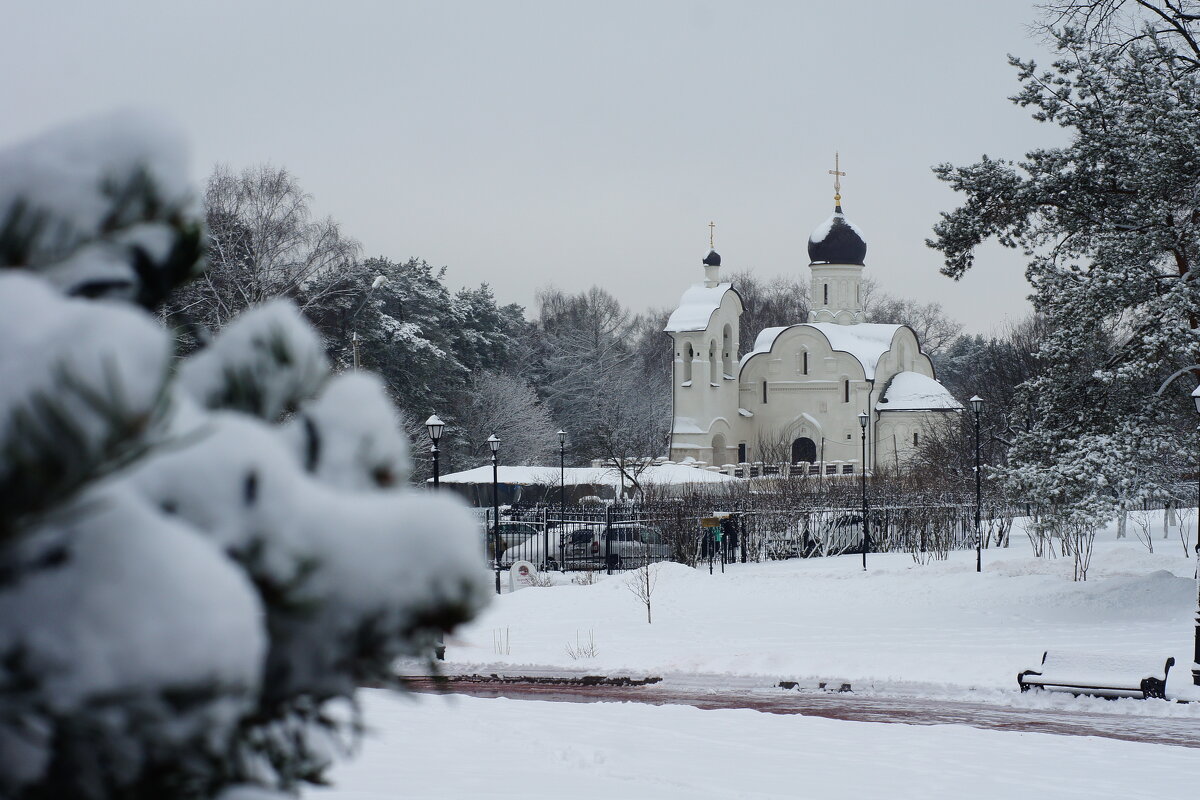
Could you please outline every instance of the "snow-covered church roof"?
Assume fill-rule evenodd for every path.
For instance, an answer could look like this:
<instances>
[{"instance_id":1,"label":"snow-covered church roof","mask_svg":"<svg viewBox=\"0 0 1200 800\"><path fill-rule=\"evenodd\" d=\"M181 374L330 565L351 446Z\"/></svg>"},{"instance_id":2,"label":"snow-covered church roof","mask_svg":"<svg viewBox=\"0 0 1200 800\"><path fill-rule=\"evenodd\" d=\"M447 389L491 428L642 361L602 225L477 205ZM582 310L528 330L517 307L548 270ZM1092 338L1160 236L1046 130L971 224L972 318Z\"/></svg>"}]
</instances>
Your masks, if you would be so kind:
<instances>
[{"instance_id":1,"label":"snow-covered church roof","mask_svg":"<svg viewBox=\"0 0 1200 800\"><path fill-rule=\"evenodd\" d=\"M763 329L755 341L754 349L741 358L740 365L744 365L748 359L757 354L770 352L778 336L790 328L805 327L816 329L825 336L833 350L844 351L855 357L863 367L865 376L869 380L873 380L879 359L889 350L896 331L904 326L892 324L864 323L849 325L825 322Z\"/></svg>"},{"instance_id":2,"label":"snow-covered church roof","mask_svg":"<svg viewBox=\"0 0 1200 800\"><path fill-rule=\"evenodd\" d=\"M732 283L720 283L713 287L707 287L703 285L694 285L685 291L677 308L671 315L663 331L670 332L701 331L707 328L712 314L719 308L725 293L732 288Z\"/></svg>"},{"instance_id":3,"label":"snow-covered church roof","mask_svg":"<svg viewBox=\"0 0 1200 800\"><path fill-rule=\"evenodd\" d=\"M963 407L949 392L944 386L934 379L919 373L909 371L896 374L889 383L882 397L875 407L880 411L923 410L959 410Z\"/></svg>"}]
</instances>

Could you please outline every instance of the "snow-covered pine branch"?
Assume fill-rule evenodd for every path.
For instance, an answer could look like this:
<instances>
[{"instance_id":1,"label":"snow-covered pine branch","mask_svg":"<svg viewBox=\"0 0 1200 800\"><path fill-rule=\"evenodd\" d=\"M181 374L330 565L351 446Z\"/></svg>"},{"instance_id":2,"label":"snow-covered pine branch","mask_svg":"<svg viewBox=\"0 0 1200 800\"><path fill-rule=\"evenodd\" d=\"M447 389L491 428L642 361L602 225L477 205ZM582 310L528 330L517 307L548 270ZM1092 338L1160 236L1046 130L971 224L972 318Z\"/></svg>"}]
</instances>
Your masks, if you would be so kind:
<instances>
[{"instance_id":1,"label":"snow-covered pine branch","mask_svg":"<svg viewBox=\"0 0 1200 800\"><path fill-rule=\"evenodd\" d=\"M390 683L396 656L428 656L437 637L475 614L490 597L479 570L474 519L454 500L400 492L408 467L406 442L382 383L362 373L332 377L319 339L290 304L279 302L253 308L227 326L205 350L174 363L169 335L145 309L126 303L77 299L66 294L132 299L147 307L201 263L185 259L202 237L176 144L138 117L117 117L62 131L0 156L0 220L8 220L0 253L0 695L0 795L16 798L230 798L320 781L343 738L359 730L352 697L363 682ZM28 224L32 212L49 227Z\"/></svg>"}]
</instances>

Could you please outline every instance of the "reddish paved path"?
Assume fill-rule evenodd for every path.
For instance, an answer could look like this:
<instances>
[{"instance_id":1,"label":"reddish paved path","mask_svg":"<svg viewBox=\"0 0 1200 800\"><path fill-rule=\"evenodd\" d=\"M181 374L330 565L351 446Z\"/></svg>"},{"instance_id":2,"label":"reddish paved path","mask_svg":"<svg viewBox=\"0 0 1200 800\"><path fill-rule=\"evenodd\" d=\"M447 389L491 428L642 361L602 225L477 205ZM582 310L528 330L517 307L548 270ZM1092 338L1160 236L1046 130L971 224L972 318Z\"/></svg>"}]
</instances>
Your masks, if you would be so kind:
<instances>
[{"instance_id":1,"label":"reddish paved path","mask_svg":"<svg viewBox=\"0 0 1200 800\"><path fill-rule=\"evenodd\" d=\"M958 724L985 729L1100 737L1196 748L1200 748L1200 718L1022 708L983 703L919 697L880 697L867 694L775 689L717 689L688 686L673 687L668 683L634 686L594 686L560 685L510 679L493 681L451 675L443 679L409 677L410 687L419 692L447 692L475 696L563 702L637 702L656 705L681 704L704 709L751 709L767 713L815 716L841 720L922 725Z\"/></svg>"}]
</instances>

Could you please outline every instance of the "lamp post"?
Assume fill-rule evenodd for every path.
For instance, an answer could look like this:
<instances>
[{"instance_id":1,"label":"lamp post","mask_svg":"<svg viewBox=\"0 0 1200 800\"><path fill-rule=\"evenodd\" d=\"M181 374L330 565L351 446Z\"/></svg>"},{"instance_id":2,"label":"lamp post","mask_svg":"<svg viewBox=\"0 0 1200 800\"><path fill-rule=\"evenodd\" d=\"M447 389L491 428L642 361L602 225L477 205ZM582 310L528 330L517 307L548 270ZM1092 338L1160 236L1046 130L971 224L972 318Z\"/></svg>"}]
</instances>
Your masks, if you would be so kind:
<instances>
[{"instance_id":1,"label":"lamp post","mask_svg":"<svg viewBox=\"0 0 1200 800\"><path fill-rule=\"evenodd\" d=\"M560 429L557 433L560 445L560 513L559 528L560 544L562 541L562 531L565 530L565 443L567 436L565 430ZM549 534L547 530L545 548L547 555L549 552ZM561 559L561 553L559 553L560 559L560 569L562 568Z\"/></svg>"},{"instance_id":2,"label":"lamp post","mask_svg":"<svg viewBox=\"0 0 1200 800\"><path fill-rule=\"evenodd\" d=\"M493 523L494 537L493 541L494 553L495 583L497 595L501 593L500 565L500 532L498 510L498 452L501 441L494 433L487 441L492 455L493 477Z\"/></svg>"},{"instance_id":3,"label":"lamp post","mask_svg":"<svg viewBox=\"0 0 1200 800\"><path fill-rule=\"evenodd\" d=\"M431 415L426 422L427 431L432 444L431 449L433 468L433 486L435 490L439 488L439 449L438 444L444 429L444 424L437 415Z\"/></svg>"},{"instance_id":4,"label":"lamp post","mask_svg":"<svg viewBox=\"0 0 1200 800\"><path fill-rule=\"evenodd\" d=\"M975 530L977 542L977 573L981 572L981 556L982 542L981 519L981 480L980 457L980 415L984 402L977 394L968 401L974 414L974 430L975 434L974 447L974 464L976 496L975 501Z\"/></svg>"},{"instance_id":5,"label":"lamp post","mask_svg":"<svg viewBox=\"0 0 1200 800\"><path fill-rule=\"evenodd\" d=\"M359 306L352 314L349 321L353 323L357 316L363 309L369 300L372 293L381 286L389 282L387 276L379 274L375 278ZM356 372L360 367L359 346L359 339L356 329L352 334L353 364L353 368Z\"/></svg>"},{"instance_id":6,"label":"lamp post","mask_svg":"<svg viewBox=\"0 0 1200 800\"><path fill-rule=\"evenodd\" d=\"M860 477L862 492L862 530L863 542L862 561L864 572L866 569L867 553L870 543L868 520L867 516L868 512L866 480L866 457L866 440L869 415L865 412L858 414L862 437L862 463L860 473Z\"/></svg>"},{"instance_id":7,"label":"lamp post","mask_svg":"<svg viewBox=\"0 0 1200 800\"><path fill-rule=\"evenodd\" d=\"M567 435L565 431L561 429L557 433L560 445L560 525L565 516L565 443Z\"/></svg>"},{"instance_id":8,"label":"lamp post","mask_svg":"<svg viewBox=\"0 0 1200 800\"><path fill-rule=\"evenodd\" d=\"M1200 593L1198 593L1198 601L1195 622L1194 647L1194 659L1192 667L1193 685L1200 686ZM1200 508L1197 510L1197 540L1195 545L1198 561L1200 561ZM1200 385L1191 394L1198 413L1200 411ZM1200 577L1200 563L1196 574ZM1198 478L1198 488L1200 488L1200 478ZM1200 498L1197 503L1200 505Z\"/></svg>"}]
</instances>

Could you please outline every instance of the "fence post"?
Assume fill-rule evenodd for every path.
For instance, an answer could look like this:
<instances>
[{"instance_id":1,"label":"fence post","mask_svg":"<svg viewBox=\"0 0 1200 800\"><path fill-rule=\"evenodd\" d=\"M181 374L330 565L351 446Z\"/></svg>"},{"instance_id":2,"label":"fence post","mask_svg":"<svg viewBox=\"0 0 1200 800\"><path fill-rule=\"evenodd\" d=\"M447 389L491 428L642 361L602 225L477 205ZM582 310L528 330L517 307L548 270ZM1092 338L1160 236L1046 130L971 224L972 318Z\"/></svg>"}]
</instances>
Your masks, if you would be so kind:
<instances>
[{"instance_id":1,"label":"fence post","mask_svg":"<svg viewBox=\"0 0 1200 800\"><path fill-rule=\"evenodd\" d=\"M548 570L548 565L551 560L550 555L550 538L548 522L548 509L544 505L541 510L543 533L544 531L544 546L542 564L543 571Z\"/></svg>"},{"instance_id":2,"label":"fence post","mask_svg":"<svg viewBox=\"0 0 1200 800\"><path fill-rule=\"evenodd\" d=\"M604 530L605 546L605 562L606 574L611 575L612 571L611 544L611 528L612 506L605 506L605 526Z\"/></svg>"}]
</instances>

